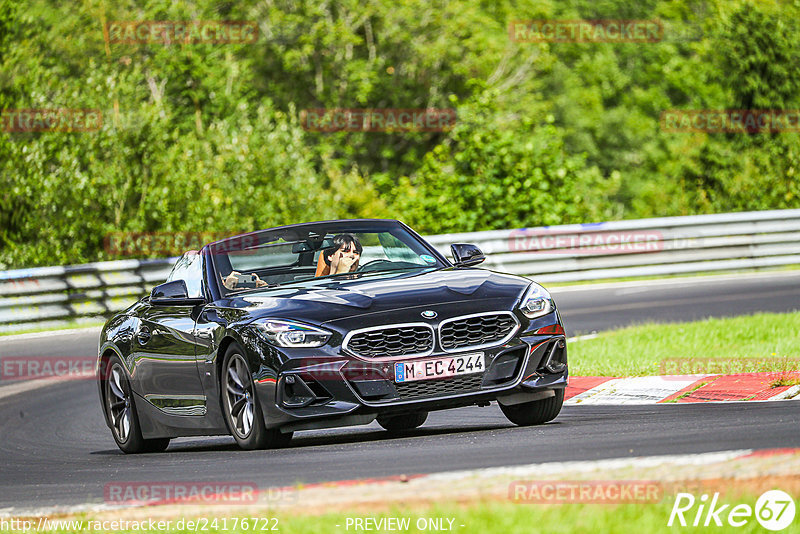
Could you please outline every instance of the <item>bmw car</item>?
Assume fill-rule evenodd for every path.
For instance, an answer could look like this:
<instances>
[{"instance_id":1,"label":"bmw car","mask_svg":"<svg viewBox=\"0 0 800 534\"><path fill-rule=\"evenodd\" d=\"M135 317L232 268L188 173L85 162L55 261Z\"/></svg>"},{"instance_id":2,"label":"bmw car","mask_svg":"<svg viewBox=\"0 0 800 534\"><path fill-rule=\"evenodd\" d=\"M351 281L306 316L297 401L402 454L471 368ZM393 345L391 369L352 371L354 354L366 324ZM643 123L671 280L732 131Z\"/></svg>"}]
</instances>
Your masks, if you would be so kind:
<instances>
[{"instance_id":1,"label":"bmw car","mask_svg":"<svg viewBox=\"0 0 800 534\"><path fill-rule=\"evenodd\" d=\"M126 453L165 451L173 437L231 435L243 450L287 446L295 431L368 424L374 421L389 432L404 432L423 425L430 411L467 406L496 406L515 425L536 425L555 419L562 407L568 375L565 333L558 310L548 291L530 279L478 267L486 258L476 245L452 243L450 260L399 220L334 220L290 225L226 238L180 256L165 282L105 324L100 337L97 372L104 418L119 448Z\"/></svg>"}]
</instances>

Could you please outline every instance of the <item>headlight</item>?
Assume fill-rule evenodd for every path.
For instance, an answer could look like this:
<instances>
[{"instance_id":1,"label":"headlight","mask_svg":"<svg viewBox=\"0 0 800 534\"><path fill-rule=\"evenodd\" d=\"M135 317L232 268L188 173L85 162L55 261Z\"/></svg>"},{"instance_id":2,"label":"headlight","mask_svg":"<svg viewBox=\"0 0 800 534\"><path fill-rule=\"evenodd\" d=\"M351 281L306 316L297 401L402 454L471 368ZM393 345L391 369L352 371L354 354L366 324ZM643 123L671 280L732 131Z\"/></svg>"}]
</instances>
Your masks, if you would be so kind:
<instances>
[{"instance_id":1,"label":"headlight","mask_svg":"<svg viewBox=\"0 0 800 534\"><path fill-rule=\"evenodd\" d=\"M276 320L266 320L262 322L255 323L269 343L281 347L293 348L300 347L319 347L325 344L331 336L331 332L313 326L291 321L274 319Z\"/></svg>"},{"instance_id":2,"label":"headlight","mask_svg":"<svg viewBox=\"0 0 800 534\"><path fill-rule=\"evenodd\" d=\"M543 287L533 282L522 300L520 306L520 310L527 318L531 319L545 315L551 312L554 308L551 296Z\"/></svg>"}]
</instances>

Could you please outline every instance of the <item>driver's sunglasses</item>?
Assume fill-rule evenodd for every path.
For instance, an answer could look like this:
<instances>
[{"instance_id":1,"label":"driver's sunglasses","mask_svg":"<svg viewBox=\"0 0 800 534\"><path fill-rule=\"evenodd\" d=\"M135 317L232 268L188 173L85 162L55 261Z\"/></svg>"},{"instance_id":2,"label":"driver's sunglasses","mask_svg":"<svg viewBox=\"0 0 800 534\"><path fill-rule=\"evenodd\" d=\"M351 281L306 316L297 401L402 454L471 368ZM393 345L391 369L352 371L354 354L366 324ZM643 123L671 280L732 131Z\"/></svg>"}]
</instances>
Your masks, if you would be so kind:
<instances>
[{"instance_id":1,"label":"driver's sunglasses","mask_svg":"<svg viewBox=\"0 0 800 534\"><path fill-rule=\"evenodd\" d=\"M341 249L341 252L348 253L352 252L353 254L360 255L360 252L353 247L349 246L348 246L345 248Z\"/></svg>"}]
</instances>

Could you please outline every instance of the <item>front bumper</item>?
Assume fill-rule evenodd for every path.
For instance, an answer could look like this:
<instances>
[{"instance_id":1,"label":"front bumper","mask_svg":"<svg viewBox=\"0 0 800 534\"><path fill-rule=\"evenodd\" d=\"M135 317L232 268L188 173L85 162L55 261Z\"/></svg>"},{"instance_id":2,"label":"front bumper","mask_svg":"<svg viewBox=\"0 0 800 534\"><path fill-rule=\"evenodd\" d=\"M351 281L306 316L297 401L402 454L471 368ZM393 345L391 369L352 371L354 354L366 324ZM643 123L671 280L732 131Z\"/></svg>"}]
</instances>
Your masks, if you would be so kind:
<instances>
[{"instance_id":1,"label":"front bumper","mask_svg":"<svg viewBox=\"0 0 800 534\"><path fill-rule=\"evenodd\" d=\"M283 363L277 372L263 367L255 377L256 387L268 427L279 427L286 431L366 424L380 415L439 410L506 399L535 398L537 393L566 387L568 375L566 346L563 334L536 334L529 330L503 344L479 350L464 350L463 354L484 353L485 371L445 378L395 383L393 361L365 361L345 355L306 350L289 358L279 358ZM428 360L456 356L460 353L437 352L424 357L401 361Z\"/></svg>"}]
</instances>

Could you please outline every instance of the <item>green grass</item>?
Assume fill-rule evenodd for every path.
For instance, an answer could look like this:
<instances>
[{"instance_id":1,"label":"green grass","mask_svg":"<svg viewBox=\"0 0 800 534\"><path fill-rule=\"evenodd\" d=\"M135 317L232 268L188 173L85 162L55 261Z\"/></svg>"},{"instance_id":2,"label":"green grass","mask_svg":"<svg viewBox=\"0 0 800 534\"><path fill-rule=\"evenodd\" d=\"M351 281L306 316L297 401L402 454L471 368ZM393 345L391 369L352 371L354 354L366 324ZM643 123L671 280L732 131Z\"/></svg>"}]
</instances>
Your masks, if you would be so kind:
<instances>
[{"instance_id":1,"label":"green grass","mask_svg":"<svg viewBox=\"0 0 800 534\"><path fill-rule=\"evenodd\" d=\"M800 385L800 379L786 376L787 377L782 377L772 382L771 387L776 388L776 387L793 386Z\"/></svg>"},{"instance_id":2,"label":"green grass","mask_svg":"<svg viewBox=\"0 0 800 534\"><path fill-rule=\"evenodd\" d=\"M667 527L673 503L612 505L595 504L585 505L549 505L502 503L492 502L466 508L455 505L438 505L423 512L398 509L386 514L376 514L372 517L410 517L412 528L397 531L415 533L432 531L416 529L415 524L419 518L454 518L452 533L475 534L541 533L546 534L589 533L617 533L621 534L674 532L682 527ZM358 514L334 514L317 517L293 518L279 523L281 532L291 534L343 533L354 532L354 528L345 529L347 517L358 517L373 516L362 512ZM736 532L764 532L753 518L751 522ZM690 531L706 530L701 527L697 528L689 527ZM751 499L750 506L754 505L756 499Z\"/></svg>"},{"instance_id":3,"label":"green grass","mask_svg":"<svg viewBox=\"0 0 800 534\"><path fill-rule=\"evenodd\" d=\"M720 319L708 319L695 322L668 324L644 324L598 334L595 338L574 341L568 345L570 374L574 376L644 376L664 374L727 374L739 372L796 371L800 368L800 312L782 314L765 313L754 315Z\"/></svg>"},{"instance_id":4,"label":"green grass","mask_svg":"<svg viewBox=\"0 0 800 534\"><path fill-rule=\"evenodd\" d=\"M444 531L418 529L417 520L429 518L448 518L453 520L451 533L460 534L500 534L517 533L534 534L538 533L557 534L594 532L627 534L631 533L696 532L710 529L722 532L734 531L741 533L764 532L752 516L744 527L733 529L725 523L723 527L693 527L667 526L673 502L668 499L657 504L627 504L621 505L589 504L542 505L492 501L475 503L468 506L446 503L423 508L400 507L387 512L350 512L319 515L274 516L265 511L259 514L260 518L277 517L279 521L268 523L284 534L307 534L367 532L347 525L348 518L409 518L411 528L394 531L411 533ZM227 529L223 529L222 519L218 520L217 528L211 528L211 523L206 523L207 529L200 531L237 533L254 532L251 520L247 528L232 528L233 518L227 517ZM734 501L754 507L757 497L738 499ZM89 530L63 529L37 532L89 532ZM195 532L187 528L179 530L174 527L161 533ZM694 515L688 511L685 515L690 525ZM720 520L726 521L727 515L721 514ZM376 529L371 532L392 532ZM178 518L172 518L173 526Z\"/></svg>"}]
</instances>

